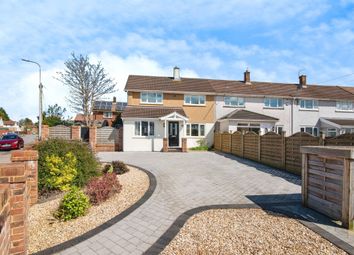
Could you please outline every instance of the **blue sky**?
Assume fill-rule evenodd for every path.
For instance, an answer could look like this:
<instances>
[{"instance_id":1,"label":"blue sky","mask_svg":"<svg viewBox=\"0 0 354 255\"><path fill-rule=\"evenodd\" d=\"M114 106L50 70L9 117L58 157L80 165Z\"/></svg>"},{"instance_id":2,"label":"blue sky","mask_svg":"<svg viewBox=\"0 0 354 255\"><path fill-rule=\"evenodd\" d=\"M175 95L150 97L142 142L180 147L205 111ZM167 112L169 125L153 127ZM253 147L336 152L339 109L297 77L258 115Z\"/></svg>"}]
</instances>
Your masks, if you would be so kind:
<instances>
[{"instance_id":1,"label":"blue sky","mask_svg":"<svg viewBox=\"0 0 354 255\"><path fill-rule=\"evenodd\" d=\"M56 103L66 107L67 89L55 80L56 72L61 70L72 52L90 55L92 62L100 61L111 76L116 80L118 92L114 94L121 100L127 100L123 91L128 74L161 75L172 75L172 67L176 65L180 67L182 76L224 79L242 79L244 70L248 67L251 72L251 80L282 82L297 82L299 71L307 75L309 83L334 84L354 86L354 0L331 1L321 0L306 1L302 0L262 1L199 1L140 1L136 0L124 1L65 1L10 1L0 1L0 105L7 110L11 118L17 120L24 117L30 117L34 119L37 114L38 86L38 75L36 66L19 61L22 57L40 62L43 70L44 98L44 106ZM114 95L108 95L108 100Z\"/></svg>"}]
</instances>

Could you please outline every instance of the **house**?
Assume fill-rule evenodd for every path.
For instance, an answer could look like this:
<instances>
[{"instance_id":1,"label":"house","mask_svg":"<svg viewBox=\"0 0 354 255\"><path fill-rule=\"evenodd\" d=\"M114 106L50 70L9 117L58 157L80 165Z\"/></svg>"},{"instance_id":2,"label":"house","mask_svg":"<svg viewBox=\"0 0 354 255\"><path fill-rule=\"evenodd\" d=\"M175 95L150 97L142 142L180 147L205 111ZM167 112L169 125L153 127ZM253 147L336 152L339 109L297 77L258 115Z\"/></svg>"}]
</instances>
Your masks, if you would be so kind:
<instances>
[{"instance_id":1,"label":"house","mask_svg":"<svg viewBox=\"0 0 354 255\"><path fill-rule=\"evenodd\" d=\"M221 80L180 77L180 69L176 67L173 71L173 77L164 77L129 75L125 89L128 94L128 105L122 114L124 124L123 149L127 151L161 151L164 147L164 143L169 148L181 148L183 138L187 141L188 148L197 146L200 141L206 141L210 147L213 143L213 136L214 130L220 132L234 132L238 130L253 131L263 134L270 131L274 131L280 133L284 131L288 136L300 131L308 132L316 136L322 132L329 136L354 131L354 89L348 87L312 85L307 84L305 75L300 75L298 83L277 83L252 81L250 72L246 69L243 80Z\"/></svg>"},{"instance_id":2,"label":"house","mask_svg":"<svg viewBox=\"0 0 354 255\"><path fill-rule=\"evenodd\" d=\"M0 128L4 130L8 130L10 132L17 132L21 131L20 126L19 128L18 122L11 120L2 120L2 118L0 118Z\"/></svg>"},{"instance_id":3,"label":"house","mask_svg":"<svg viewBox=\"0 0 354 255\"><path fill-rule=\"evenodd\" d=\"M112 101L107 101L99 100L94 102L93 112L91 118L97 125L110 126L111 126L113 121L115 120L117 116L119 116L127 105L127 103L125 102L117 102L115 97L114 96ZM86 124L84 115L80 113L76 115L74 119L74 123L79 124L85 125Z\"/></svg>"}]
</instances>

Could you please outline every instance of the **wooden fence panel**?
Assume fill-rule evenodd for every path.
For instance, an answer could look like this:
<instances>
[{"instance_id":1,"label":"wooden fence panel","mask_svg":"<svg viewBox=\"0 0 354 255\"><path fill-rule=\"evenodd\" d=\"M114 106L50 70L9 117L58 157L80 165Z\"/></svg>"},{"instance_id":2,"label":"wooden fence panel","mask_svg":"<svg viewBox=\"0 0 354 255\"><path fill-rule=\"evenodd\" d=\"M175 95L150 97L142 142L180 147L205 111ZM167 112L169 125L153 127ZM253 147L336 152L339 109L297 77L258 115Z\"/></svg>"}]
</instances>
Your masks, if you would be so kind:
<instances>
[{"instance_id":1,"label":"wooden fence panel","mask_svg":"<svg viewBox=\"0 0 354 255\"><path fill-rule=\"evenodd\" d=\"M283 156L284 139L283 135L280 135L276 133L272 132L268 132L268 133L262 136L261 135L260 147L261 145L260 152L261 153L260 158L261 162L268 165L279 168L283 168L284 167L283 160L284 154Z\"/></svg>"},{"instance_id":2,"label":"wooden fence panel","mask_svg":"<svg viewBox=\"0 0 354 255\"><path fill-rule=\"evenodd\" d=\"M71 128L63 125L59 125L57 126L49 127L49 138L58 138L68 140L72 139L71 138Z\"/></svg>"},{"instance_id":3,"label":"wooden fence panel","mask_svg":"<svg viewBox=\"0 0 354 255\"><path fill-rule=\"evenodd\" d=\"M301 175L302 163L302 156L300 150L301 146L312 146L319 145L320 143L320 139L319 137L315 137L307 133L302 132L298 132L291 136L286 138L285 153L286 160L285 164L286 170L287 170L296 174Z\"/></svg>"},{"instance_id":4,"label":"wooden fence panel","mask_svg":"<svg viewBox=\"0 0 354 255\"><path fill-rule=\"evenodd\" d=\"M116 141L117 133L116 135L117 130L116 128L108 127L109 126L105 127L99 128L97 130L97 138L96 143L99 144L115 144L115 139Z\"/></svg>"},{"instance_id":5,"label":"wooden fence panel","mask_svg":"<svg viewBox=\"0 0 354 255\"><path fill-rule=\"evenodd\" d=\"M354 146L354 134L344 134L333 138L329 138L325 140L325 145L340 146Z\"/></svg>"},{"instance_id":6,"label":"wooden fence panel","mask_svg":"<svg viewBox=\"0 0 354 255\"><path fill-rule=\"evenodd\" d=\"M219 133L215 133L214 136L214 149L217 150L221 150L221 134Z\"/></svg>"},{"instance_id":7,"label":"wooden fence panel","mask_svg":"<svg viewBox=\"0 0 354 255\"><path fill-rule=\"evenodd\" d=\"M223 152L230 153L231 151L231 134L227 133L224 133L220 136L222 136L221 149Z\"/></svg>"},{"instance_id":8,"label":"wooden fence panel","mask_svg":"<svg viewBox=\"0 0 354 255\"><path fill-rule=\"evenodd\" d=\"M243 150L244 148L243 154L245 158L257 161L259 160L259 136L257 133L253 132L248 132L244 135L243 140L244 138L243 145Z\"/></svg>"},{"instance_id":9,"label":"wooden fence panel","mask_svg":"<svg viewBox=\"0 0 354 255\"><path fill-rule=\"evenodd\" d=\"M243 134L241 132L237 131L231 135L231 145L232 143L231 149L231 153L238 156L243 157Z\"/></svg>"}]
</instances>

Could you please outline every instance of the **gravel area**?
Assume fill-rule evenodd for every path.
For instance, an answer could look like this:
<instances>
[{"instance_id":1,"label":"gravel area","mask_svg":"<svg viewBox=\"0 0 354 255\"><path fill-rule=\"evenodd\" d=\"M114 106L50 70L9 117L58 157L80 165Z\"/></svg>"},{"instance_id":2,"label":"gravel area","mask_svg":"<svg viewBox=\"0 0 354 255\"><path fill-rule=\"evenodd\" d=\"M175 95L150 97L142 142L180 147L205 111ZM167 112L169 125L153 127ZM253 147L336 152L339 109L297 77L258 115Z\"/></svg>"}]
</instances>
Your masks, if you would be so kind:
<instances>
[{"instance_id":1,"label":"gravel area","mask_svg":"<svg viewBox=\"0 0 354 255\"><path fill-rule=\"evenodd\" d=\"M53 218L53 213L59 206L60 200L63 195L53 200L32 206L29 213L29 229L30 233L29 248L29 253L33 253L53 246L78 236L96 227L117 215L129 207L141 198L145 193L149 186L149 178L145 173L133 167L129 167L130 171L122 175L118 175L119 182L122 185L122 189L120 193L113 196L105 202L97 206L92 206L89 210L88 214L84 216L74 220L66 222L60 222Z\"/></svg>"},{"instance_id":2,"label":"gravel area","mask_svg":"<svg viewBox=\"0 0 354 255\"><path fill-rule=\"evenodd\" d=\"M167 255L172 254L258 254L348 254L345 252L304 226L296 220L259 209L221 209L217 210L210 210L202 212L191 217L182 228L178 234L165 249L161 254Z\"/></svg>"}]
</instances>

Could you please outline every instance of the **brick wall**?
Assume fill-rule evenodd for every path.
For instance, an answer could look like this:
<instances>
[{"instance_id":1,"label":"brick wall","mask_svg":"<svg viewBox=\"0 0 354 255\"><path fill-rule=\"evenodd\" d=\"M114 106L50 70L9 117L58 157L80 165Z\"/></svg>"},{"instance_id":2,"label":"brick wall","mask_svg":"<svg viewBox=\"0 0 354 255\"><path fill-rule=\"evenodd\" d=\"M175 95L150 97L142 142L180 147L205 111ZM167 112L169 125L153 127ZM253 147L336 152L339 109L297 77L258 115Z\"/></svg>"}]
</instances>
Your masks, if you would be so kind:
<instances>
[{"instance_id":1,"label":"brick wall","mask_svg":"<svg viewBox=\"0 0 354 255\"><path fill-rule=\"evenodd\" d=\"M14 151L12 154L12 163L4 164L0 164L0 254L27 254L28 240L28 211L30 205L36 203L38 198L37 181L37 166L38 154L36 151L28 150L22 151Z\"/></svg>"}]
</instances>

